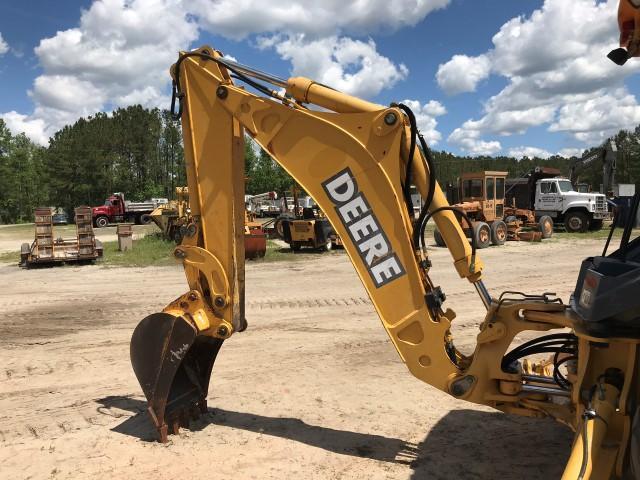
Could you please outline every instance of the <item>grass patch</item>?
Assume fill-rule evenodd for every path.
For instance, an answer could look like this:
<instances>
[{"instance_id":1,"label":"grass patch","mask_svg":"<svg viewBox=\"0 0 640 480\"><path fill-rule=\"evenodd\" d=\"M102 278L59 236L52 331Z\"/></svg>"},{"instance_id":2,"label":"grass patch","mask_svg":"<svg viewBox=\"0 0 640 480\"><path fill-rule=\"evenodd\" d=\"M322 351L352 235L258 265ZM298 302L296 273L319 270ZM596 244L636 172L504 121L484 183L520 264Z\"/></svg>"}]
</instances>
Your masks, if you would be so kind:
<instances>
[{"instance_id":1,"label":"grass patch","mask_svg":"<svg viewBox=\"0 0 640 480\"><path fill-rule=\"evenodd\" d=\"M18 264L20 260L20 252L16 251L12 252L10 252L0 253L0 263L13 263Z\"/></svg>"},{"instance_id":2,"label":"grass patch","mask_svg":"<svg viewBox=\"0 0 640 480\"><path fill-rule=\"evenodd\" d=\"M117 266L140 267L153 266L172 265L177 264L172 253L176 246L174 242L164 239L161 234L151 234L139 239L133 241L133 249L124 252L118 251L118 242L103 242L103 257L98 264L109 266Z\"/></svg>"},{"instance_id":3,"label":"grass patch","mask_svg":"<svg viewBox=\"0 0 640 480\"><path fill-rule=\"evenodd\" d=\"M1 225L0 228L0 235L5 234L9 234L29 232L34 232L35 228L33 223L29 223L25 224Z\"/></svg>"},{"instance_id":4,"label":"grass patch","mask_svg":"<svg viewBox=\"0 0 640 480\"><path fill-rule=\"evenodd\" d=\"M104 253L102 259L97 263L107 266L130 267L163 266L180 264L173 258L173 251L176 247L176 243L164 239L161 234L152 234L138 240L133 240L133 249L125 252L119 252L117 242L103 242ZM287 246L282 245L272 240L267 240L267 250L264 258L255 260L247 260L247 262L267 262L294 261L315 258L319 255L337 255L342 254L342 249L337 250L323 254L313 250L304 248L295 253ZM20 254L15 254L17 260Z\"/></svg>"},{"instance_id":5,"label":"grass patch","mask_svg":"<svg viewBox=\"0 0 640 480\"><path fill-rule=\"evenodd\" d=\"M590 231L582 233L571 233L564 231L555 231L552 238L568 240L583 240L587 239L596 240L605 240L609 236L610 230L610 226L606 226L598 231ZM624 228L617 227L614 232L612 239L620 239L624 230ZM634 229L631 236L632 239L640 235L640 229Z\"/></svg>"},{"instance_id":6,"label":"grass patch","mask_svg":"<svg viewBox=\"0 0 640 480\"><path fill-rule=\"evenodd\" d=\"M267 240L267 247L265 255L262 259L257 259L254 261L269 262L275 262L279 261L292 260L294 256L293 253L289 247L285 247L278 243L272 240Z\"/></svg>"}]
</instances>

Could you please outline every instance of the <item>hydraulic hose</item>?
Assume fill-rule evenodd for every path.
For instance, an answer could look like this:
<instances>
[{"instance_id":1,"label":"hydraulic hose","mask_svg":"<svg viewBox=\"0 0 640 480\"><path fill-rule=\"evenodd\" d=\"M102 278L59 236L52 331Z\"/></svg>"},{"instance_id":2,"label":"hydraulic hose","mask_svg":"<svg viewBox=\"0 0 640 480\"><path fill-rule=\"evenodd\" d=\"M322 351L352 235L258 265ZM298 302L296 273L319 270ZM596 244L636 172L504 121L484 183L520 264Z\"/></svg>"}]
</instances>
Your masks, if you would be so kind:
<instances>
[{"instance_id":1,"label":"hydraulic hose","mask_svg":"<svg viewBox=\"0 0 640 480\"><path fill-rule=\"evenodd\" d=\"M436 211L432 212L429 216L429 209L433 200L436 184L436 175L434 163L431 153L422 135L418 133L418 136L427 164L429 171L429 184L427 193L424 204L422 208L418 219L416 223L417 228L414 228L413 235L414 246L423 248L424 244L423 240L424 232L428 220ZM475 259L475 240L472 238L473 259ZM466 215L458 210L454 211L460 212L471 226L471 223ZM448 209L443 207L442 209Z\"/></svg>"},{"instance_id":2,"label":"hydraulic hose","mask_svg":"<svg viewBox=\"0 0 640 480\"><path fill-rule=\"evenodd\" d=\"M405 172L405 178L403 186L403 194L409 215L415 228L415 223L413 220L413 205L412 203L410 189L412 181L412 170L414 157L416 146L416 136L419 135L417 128L417 124L415 116L411 109L407 106L401 103L395 105L399 108L406 114L409 120L410 128L410 147Z\"/></svg>"},{"instance_id":3,"label":"hydraulic hose","mask_svg":"<svg viewBox=\"0 0 640 480\"><path fill-rule=\"evenodd\" d=\"M456 214L458 214L464 218L468 225L472 225L470 218L461 210L452 206L445 206L438 208L431 212L426 211L426 203L422 210L426 212L421 224L419 222L419 230L417 230L419 234L419 243L421 250L425 247L423 238L424 232L424 225L426 225L429 219L435 214L442 211L452 211ZM477 246L475 236L471 234L471 258L470 271L475 272L475 262ZM416 231L414 230L414 235Z\"/></svg>"}]
</instances>

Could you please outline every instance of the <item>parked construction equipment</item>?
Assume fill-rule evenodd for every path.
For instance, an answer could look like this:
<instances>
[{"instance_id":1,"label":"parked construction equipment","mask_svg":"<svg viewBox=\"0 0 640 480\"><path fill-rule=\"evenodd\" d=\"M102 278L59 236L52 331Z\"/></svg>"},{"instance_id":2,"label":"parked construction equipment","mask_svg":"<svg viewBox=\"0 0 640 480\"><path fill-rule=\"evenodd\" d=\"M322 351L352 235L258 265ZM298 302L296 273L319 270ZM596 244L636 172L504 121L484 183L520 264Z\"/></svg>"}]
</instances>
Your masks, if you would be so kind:
<instances>
[{"instance_id":1,"label":"parked construction equipment","mask_svg":"<svg viewBox=\"0 0 640 480\"><path fill-rule=\"evenodd\" d=\"M91 262L102 256L103 250L101 242L94 237L92 225L91 207L79 207L75 208L76 237L72 238L55 237L52 219L52 208L44 207L35 209L35 239L33 243L24 243L21 247L20 265L27 267L36 265L77 262Z\"/></svg>"},{"instance_id":2,"label":"parked construction equipment","mask_svg":"<svg viewBox=\"0 0 640 480\"><path fill-rule=\"evenodd\" d=\"M140 224L149 224L152 220L150 216L151 212L161 205L168 203L168 199L164 198L156 198L142 202L133 202L125 200L124 193L115 193L106 199L104 205L92 208L93 223L98 228L107 227L110 223L125 222Z\"/></svg>"},{"instance_id":3,"label":"parked construction equipment","mask_svg":"<svg viewBox=\"0 0 640 480\"><path fill-rule=\"evenodd\" d=\"M299 189L295 186L292 190L292 208L285 207L290 213L278 218L276 222L276 229L281 236L294 252L299 251L302 247L306 247L321 251L331 251L334 247L342 244L339 237L324 214L309 196L301 200L298 195Z\"/></svg>"},{"instance_id":4,"label":"parked construction equipment","mask_svg":"<svg viewBox=\"0 0 640 480\"><path fill-rule=\"evenodd\" d=\"M573 160L570 166L570 173L569 177L576 191L583 191L578 188L580 176L584 169L590 165L599 163L602 170L602 182L599 187L599 191L609 197L613 196L616 184L615 177L618 151L616 142L612 139L609 139L600 147L593 151Z\"/></svg>"},{"instance_id":5,"label":"parked construction equipment","mask_svg":"<svg viewBox=\"0 0 640 480\"><path fill-rule=\"evenodd\" d=\"M536 219L545 216L552 218L555 225L563 224L567 232L575 233L600 230L603 225L603 221L610 218L607 201L605 195L596 193L584 193L575 191L571 181L561 175L560 170L546 167L537 167L521 179L511 179L507 181L506 203L519 209L534 210Z\"/></svg>"},{"instance_id":6,"label":"parked construction equipment","mask_svg":"<svg viewBox=\"0 0 640 480\"><path fill-rule=\"evenodd\" d=\"M189 191L188 187L176 187L176 199L161 205L151 212L150 216L152 220L161 230L165 238L172 240L179 244L182 242L183 237L189 233L188 226L190 219L189 196ZM244 237L245 245L245 258L252 259L265 257L266 252L266 235L261 224L255 221L255 217L253 213L249 212L245 209Z\"/></svg>"},{"instance_id":7,"label":"parked construction equipment","mask_svg":"<svg viewBox=\"0 0 640 480\"><path fill-rule=\"evenodd\" d=\"M277 217L281 212L281 210L276 203L278 196L275 191L272 191L254 195L245 195L245 204L248 211L258 217Z\"/></svg>"},{"instance_id":8,"label":"parked construction equipment","mask_svg":"<svg viewBox=\"0 0 640 480\"><path fill-rule=\"evenodd\" d=\"M265 257L267 246L266 240L267 236L263 228L262 224L255 221L255 217L250 213L245 210L244 235L244 248L245 258L252 259L261 258Z\"/></svg>"},{"instance_id":9,"label":"parked construction equipment","mask_svg":"<svg viewBox=\"0 0 640 480\"><path fill-rule=\"evenodd\" d=\"M486 248L492 245L502 245L508 240L539 241L543 238L550 238L553 233L553 220L545 214L538 219L532 210L517 208L507 205L505 201L505 183L509 172L495 171L486 171L475 173L464 173L459 180L459 197L461 202L451 206L466 215L458 217L463 230L469 238L473 238L478 249ZM439 230L434 229L434 239L437 245L442 247L446 246L445 241Z\"/></svg>"},{"instance_id":10,"label":"parked construction equipment","mask_svg":"<svg viewBox=\"0 0 640 480\"><path fill-rule=\"evenodd\" d=\"M179 244L184 234L184 228L188 222L189 206L189 196L188 187L175 187L176 199L160 205L149 214L151 219L160 229L165 237Z\"/></svg>"},{"instance_id":11,"label":"parked construction equipment","mask_svg":"<svg viewBox=\"0 0 640 480\"><path fill-rule=\"evenodd\" d=\"M192 233L173 253L183 264L190 289L160 312L144 318L133 332L130 351L133 368L148 402L148 410L162 442L200 412L207 412L207 394L213 365L224 340L246 329L243 250L237 234L243 224L243 167L244 137L246 133L278 161L320 205L338 234L398 353L413 375L456 398L531 418L552 416L577 432L563 479L638 478L636 467L640 454L635 446L640 439L640 378L638 374L640 335L640 240L629 241L631 229L625 230L620 249L612 254L589 258L583 264L571 302L565 304L551 293L529 294L508 291L492 296L482 281L483 264L477 256L475 240L469 243L438 184L431 154L417 127L415 116L406 105L381 106L345 94L306 78L282 79L227 59L209 46L183 53L171 70L174 80L174 103L182 120L188 182L192 197ZM445 307L445 293L429 278L431 264L423 239L428 219L433 218L453 258L456 272L472 284L488 312L480 324L475 351L468 356L457 349L450 329L456 313ZM418 186L424 205L417 220L413 218L410 185ZM539 334L555 331L514 346L514 337L528 331ZM257 95L233 83L245 80L264 96ZM338 316L333 326L334 330L349 319ZM549 361L538 361L539 354L551 354Z\"/></svg>"}]
</instances>

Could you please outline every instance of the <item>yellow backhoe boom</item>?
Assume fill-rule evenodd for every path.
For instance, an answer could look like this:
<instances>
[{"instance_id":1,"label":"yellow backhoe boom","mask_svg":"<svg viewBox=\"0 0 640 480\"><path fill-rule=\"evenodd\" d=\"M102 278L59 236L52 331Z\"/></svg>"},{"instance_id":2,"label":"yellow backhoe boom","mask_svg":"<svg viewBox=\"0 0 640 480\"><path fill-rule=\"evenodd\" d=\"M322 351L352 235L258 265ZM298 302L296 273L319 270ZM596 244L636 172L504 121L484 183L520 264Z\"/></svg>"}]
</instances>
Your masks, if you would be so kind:
<instances>
[{"instance_id":1,"label":"yellow backhoe boom","mask_svg":"<svg viewBox=\"0 0 640 480\"><path fill-rule=\"evenodd\" d=\"M584 424L591 447L605 441L610 451L602 462L595 452L587 466L593 478L607 478L623 466L632 409L609 411L630 395L637 341L597 339L584 333L561 331L508 351L515 336L525 330L539 332L576 326L572 312L550 294L528 296L511 291L492 299L482 282L482 265L436 181L429 150L418 132L412 112L403 105L382 106L356 98L305 78L281 79L229 60L210 47L183 52L171 70L174 81L174 105L182 119L188 185L191 203L191 223L174 256L183 263L190 290L166 307L163 312L146 317L136 328L131 343L132 364L149 403L149 412L163 441L199 411L204 411L213 362L224 340L245 329L243 228L244 212L244 135L250 136L282 166L321 207L338 235L400 356L414 376L453 396L508 412L535 417L553 416L581 431ZM450 328L456 314L444 307L445 295L429 278L430 263L423 241L424 224L432 216L452 256L456 271L473 284L487 309L474 353L468 357L456 350ZM541 365L523 369L518 360L533 351L571 357L570 378L551 376ZM582 394L595 384L607 394L594 400L595 415L608 416L607 428L589 416ZM410 184L416 185L427 206L417 220L406 197ZM575 460L568 468L582 467L581 443L576 439ZM607 354L594 353L593 340L607 345ZM251 94L239 81L261 93ZM284 96L262 82L286 91Z\"/></svg>"}]
</instances>

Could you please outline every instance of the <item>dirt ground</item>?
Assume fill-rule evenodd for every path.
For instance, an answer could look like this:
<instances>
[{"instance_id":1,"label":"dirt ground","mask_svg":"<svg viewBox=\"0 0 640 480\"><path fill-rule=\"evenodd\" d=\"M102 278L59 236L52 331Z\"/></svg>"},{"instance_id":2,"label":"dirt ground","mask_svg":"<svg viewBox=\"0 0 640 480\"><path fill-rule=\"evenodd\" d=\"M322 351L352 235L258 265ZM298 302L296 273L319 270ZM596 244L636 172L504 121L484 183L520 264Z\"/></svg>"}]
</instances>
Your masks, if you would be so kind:
<instances>
[{"instance_id":1,"label":"dirt ground","mask_svg":"<svg viewBox=\"0 0 640 480\"><path fill-rule=\"evenodd\" d=\"M0 478L135 478L174 479L178 478L433 479L524 479L560 478L573 434L557 423L509 416L454 399L413 378L400 361L345 254L332 254L294 262L250 263L247 268L248 330L227 340L218 357L209 392L209 413L164 445L154 442L154 431L145 413L145 402L129 363L129 338L137 322L187 290L180 267L114 268L91 266L25 270L6 264L0 265L0 302L5 313L0 320ZM488 288L496 294L507 288L532 292L554 291L566 299L573 288L581 259L602 249L600 241L553 240L541 244L509 243L506 247L483 250ZM472 287L456 277L446 249L433 250L433 280L447 292L447 306L457 311L456 345L470 349L484 310Z\"/></svg>"}]
</instances>

